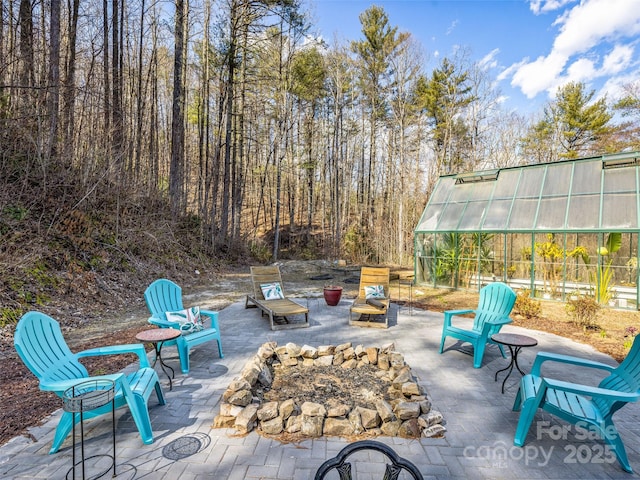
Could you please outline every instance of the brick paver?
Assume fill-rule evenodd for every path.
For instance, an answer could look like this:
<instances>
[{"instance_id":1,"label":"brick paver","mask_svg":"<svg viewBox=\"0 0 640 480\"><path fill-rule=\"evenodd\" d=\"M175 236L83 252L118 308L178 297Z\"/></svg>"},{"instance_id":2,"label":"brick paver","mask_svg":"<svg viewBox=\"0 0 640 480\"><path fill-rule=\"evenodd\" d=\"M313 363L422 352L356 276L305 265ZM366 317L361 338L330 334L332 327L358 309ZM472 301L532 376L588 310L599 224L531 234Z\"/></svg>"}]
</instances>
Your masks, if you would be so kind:
<instances>
[{"instance_id":1,"label":"brick paver","mask_svg":"<svg viewBox=\"0 0 640 480\"><path fill-rule=\"evenodd\" d=\"M412 440L384 437L377 438L394 448L397 453L415 463L427 479L496 479L633 478L603 454L603 445L599 440L576 440L571 433L562 438L562 424L572 433L573 428L548 414L539 413L524 448L514 447L512 441L518 414L511 411L519 376L514 374L507 382L504 396L500 391L503 376L494 382L494 373L508 364L495 348L488 348L482 369L472 369L472 357L449 338L443 355L438 354L443 314L404 308L392 304L389 329L368 329L348 326L348 299L343 299L338 307L329 307L319 298L309 298L310 328L271 332L268 320L255 309L245 310L243 301L222 310L219 317L225 358L219 360L214 342L196 347L191 354L191 371L189 375L181 375L175 349L167 348L163 356L176 370L173 390L169 391L165 374L159 371L168 404L160 407L152 394L150 412L155 439L152 445L142 444L127 408L117 411L117 450L118 478L181 479L239 479L309 480L323 461L334 455L347 443L346 439L327 437L294 443L283 443L252 433L243 437L228 429L211 429L223 391L263 342L274 341L283 344L291 342L316 346L349 342L376 347L393 341L431 398L434 408L444 413L447 431L444 438ZM17 479L64 478L71 464L71 439L67 439L59 453L48 455L59 412L55 412L50 420L30 431L35 441L20 436L0 448L0 477ZM610 363L614 361L587 346L550 334L506 326L503 331L528 334L538 340L538 347L523 349L519 358L522 368L528 370L537 351L543 350L577 355ZM640 472L640 405L628 405L615 415L623 438L632 467ZM85 422L87 456L110 450L110 418L103 417ZM592 372L558 370L550 372L555 376L597 384ZM364 464L368 472L381 473L383 458L372 455ZM193 452L182 452L171 447L187 438ZM87 461L87 469L95 467L95 460Z\"/></svg>"}]
</instances>

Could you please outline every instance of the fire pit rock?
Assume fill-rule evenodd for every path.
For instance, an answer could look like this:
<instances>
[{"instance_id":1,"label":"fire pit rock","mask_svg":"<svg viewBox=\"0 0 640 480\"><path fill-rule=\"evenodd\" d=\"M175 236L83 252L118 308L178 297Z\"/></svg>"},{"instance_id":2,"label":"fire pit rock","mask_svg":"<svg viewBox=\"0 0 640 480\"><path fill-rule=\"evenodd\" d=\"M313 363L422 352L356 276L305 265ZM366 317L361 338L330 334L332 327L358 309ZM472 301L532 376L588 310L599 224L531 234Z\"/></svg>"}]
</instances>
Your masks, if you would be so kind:
<instances>
[{"instance_id":1,"label":"fire pit rock","mask_svg":"<svg viewBox=\"0 0 640 480\"><path fill-rule=\"evenodd\" d=\"M307 437L333 436L368 437L381 435L411 438L443 436L445 430L441 413L431 408L431 402L413 376L401 353L397 352L393 343L379 347L353 347L351 343L315 347L290 343L279 347L276 342L267 342L260 347L257 353L244 366L239 377L234 379L223 394L219 412L213 423L213 428L233 428L242 435L256 429L258 433L271 436L292 434Z\"/></svg>"}]
</instances>

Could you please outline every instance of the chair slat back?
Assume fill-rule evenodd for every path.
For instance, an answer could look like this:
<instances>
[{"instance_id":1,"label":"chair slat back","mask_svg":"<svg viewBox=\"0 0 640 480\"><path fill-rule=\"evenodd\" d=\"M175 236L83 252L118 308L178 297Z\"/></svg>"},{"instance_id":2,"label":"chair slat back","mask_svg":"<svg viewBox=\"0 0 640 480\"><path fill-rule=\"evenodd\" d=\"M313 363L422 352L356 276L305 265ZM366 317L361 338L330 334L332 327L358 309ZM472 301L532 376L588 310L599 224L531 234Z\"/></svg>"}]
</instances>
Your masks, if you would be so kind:
<instances>
[{"instance_id":1,"label":"chair slat back","mask_svg":"<svg viewBox=\"0 0 640 480\"><path fill-rule=\"evenodd\" d=\"M277 266L251 266L250 270L254 294L254 298L258 300L265 300L264 295L261 288L261 284L275 283L279 283L284 296L286 296L279 267Z\"/></svg>"},{"instance_id":2,"label":"chair slat back","mask_svg":"<svg viewBox=\"0 0 640 480\"><path fill-rule=\"evenodd\" d=\"M390 294L389 287L390 280L389 279L389 268L383 267L361 267L359 291L358 296L365 299L365 287L381 285L384 287L385 298L388 298Z\"/></svg>"},{"instance_id":3,"label":"chair slat back","mask_svg":"<svg viewBox=\"0 0 640 480\"><path fill-rule=\"evenodd\" d=\"M144 293L145 302L151 314L160 318L166 320L165 312L179 311L184 309L182 298L182 294L181 287L169 280L165 279L158 279L151 283Z\"/></svg>"},{"instance_id":4,"label":"chair slat back","mask_svg":"<svg viewBox=\"0 0 640 480\"><path fill-rule=\"evenodd\" d=\"M636 336L629 352L622 362L610 375L606 377L600 382L599 387L616 391L631 393L640 392L640 336ZM593 399L594 403L598 406L601 412L605 415L611 415L623 406L628 402L613 401L598 397Z\"/></svg>"},{"instance_id":5,"label":"chair slat back","mask_svg":"<svg viewBox=\"0 0 640 480\"><path fill-rule=\"evenodd\" d=\"M483 287L480 291L479 302L474 319L473 330L478 332L482 331L484 324L488 321L499 319L509 316L516 299L516 294L509 286L501 282L495 282ZM489 335L490 336L499 331L501 326L498 325L491 328Z\"/></svg>"},{"instance_id":6,"label":"chair slat back","mask_svg":"<svg viewBox=\"0 0 640 480\"><path fill-rule=\"evenodd\" d=\"M39 379L53 381L81 378L88 376L87 370L78 360L76 355L72 353L64 339L58 322L52 318L40 312L33 311L25 314L18 323L14 336L14 345L18 354L29 370Z\"/></svg>"}]
</instances>

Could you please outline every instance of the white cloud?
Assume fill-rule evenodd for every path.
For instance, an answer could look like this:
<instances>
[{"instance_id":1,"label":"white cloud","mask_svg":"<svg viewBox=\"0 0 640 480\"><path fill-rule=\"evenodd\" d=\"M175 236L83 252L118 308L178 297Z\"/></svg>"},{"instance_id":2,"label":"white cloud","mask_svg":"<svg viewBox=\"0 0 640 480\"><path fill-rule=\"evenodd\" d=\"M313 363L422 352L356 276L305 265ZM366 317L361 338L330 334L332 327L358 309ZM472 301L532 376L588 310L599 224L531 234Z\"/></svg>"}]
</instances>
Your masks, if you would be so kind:
<instances>
[{"instance_id":1,"label":"white cloud","mask_svg":"<svg viewBox=\"0 0 640 480\"><path fill-rule=\"evenodd\" d=\"M496 48L483 57L478 63L479 67L484 70L485 70L497 67L498 65L497 55L500 53L500 49Z\"/></svg>"},{"instance_id":2,"label":"white cloud","mask_svg":"<svg viewBox=\"0 0 640 480\"><path fill-rule=\"evenodd\" d=\"M571 64L567 69L567 80L573 82L581 82L587 79L593 78L596 74L596 69L593 61L589 59L585 58L580 58Z\"/></svg>"},{"instance_id":3,"label":"white cloud","mask_svg":"<svg viewBox=\"0 0 640 480\"><path fill-rule=\"evenodd\" d=\"M616 74L624 70L632 63L634 48L629 45L616 45L611 53L606 56L604 60L601 73L604 75L609 75Z\"/></svg>"},{"instance_id":4,"label":"white cloud","mask_svg":"<svg viewBox=\"0 0 640 480\"><path fill-rule=\"evenodd\" d=\"M496 80L499 82L511 77L513 73L517 71L520 67L528 62L529 58L527 57L520 62L505 68L497 76Z\"/></svg>"},{"instance_id":5,"label":"white cloud","mask_svg":"<svg viewBox=\"0 0 640 480\"><path fill-rule=\"evenodd\" d=\"M603 41L632 36L640 32L640 10L637 0L588 0L570 10L560 29L560 34L555 38L553 50L561 52L567 55L571 55L586 51Z\"/></svg>"},{"instance_id":6,"label":"white cloud","mask_svg":"<svg viewBox=\"0 0 640 480\"><path fill-rule=\"evenodd\" d=\"M623 44L621 40L630 38L637 42L636 36L640 33L640 6L637 0L583 0L578 4L569 8L557 16L553 24L559 27L559 32L548 55L539 57L533 61L526 60L515 65L512 71L511 84L522 91L529 99L545 91L554 94L558 86L570 81L588 81L600 77L620 73L629 67L633 57L633 46ZM533 0L530 5L531 10L535 13L557 10L570 4L573 0ZM609 45L616 41L620 43L614 46ZM608 49L608 53L604 54L603 49ZM505 72L501 75L505 78Z\"/></svg>"},{"instance_id":7,"label":"white cloud","mask_svg":"<svg viewBox=\"0 0 640 480\"><path fill-rule=\"evenodd\" d=\"M530 4L530 8L534 14L539 15L537 14L553 11L561 8L570 3L575 2L575 0L532 0Z\"/></svg>"},{"instance_id":8,"label":"white cloud","mask_svg":"<svg viewBox=\"0 0 640 480\"><path fill-rule=\"evenodd\" d=\"M512 85L519 87L528 98L532 98L541 92L551 89L555 89L558 83L558 79L568 58L557 53L552 53L546 57L538 57L535 61L528 63L524 63L517 68L512 78Z\"/></svg>"},{"instance_id":9,"label":"white cloud","mask_svg":"<svg viewBox=\"0 0 640 480\"><path fill-rule=\"evenodd\" d=\"M451 24L446 31L446 34L447 36L451 34L456 28L459 22L458 20L454 20Z\"/></svg>"},{"instance_id":10,"label":"white cloud","mask_svg":"<svg viewBox=\"0 0 640 480\"><path fill-rule=\"evenodd\" d=\"M640 69L636 68L636 69L619 76L609 78L602 88L598 96L599 97L606 95L609 101L617 101L629 93L625 91L625 86L637 82L640 77Z\"/></svg>"}]
</instances>

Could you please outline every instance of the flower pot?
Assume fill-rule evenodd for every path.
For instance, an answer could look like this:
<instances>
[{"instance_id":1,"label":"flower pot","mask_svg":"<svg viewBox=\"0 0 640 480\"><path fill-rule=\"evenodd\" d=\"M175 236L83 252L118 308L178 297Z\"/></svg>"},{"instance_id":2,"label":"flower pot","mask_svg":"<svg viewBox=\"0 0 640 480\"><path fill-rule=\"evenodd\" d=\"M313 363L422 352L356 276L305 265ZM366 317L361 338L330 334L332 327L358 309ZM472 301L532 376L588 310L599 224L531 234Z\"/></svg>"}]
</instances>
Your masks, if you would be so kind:
<instances>
[{"instance_id":1,"label":"flower pot","mask_svg":"<svg viewBox=\"0 0 640 480\"><path fill-rule=\"evenodd\" d=\"M325 302L326 300L327 305L332 306L336 306L339 302L341 297L342 291L342 287L336 286L326 286L323 291Z\"/></svg>"}]
</instances>

